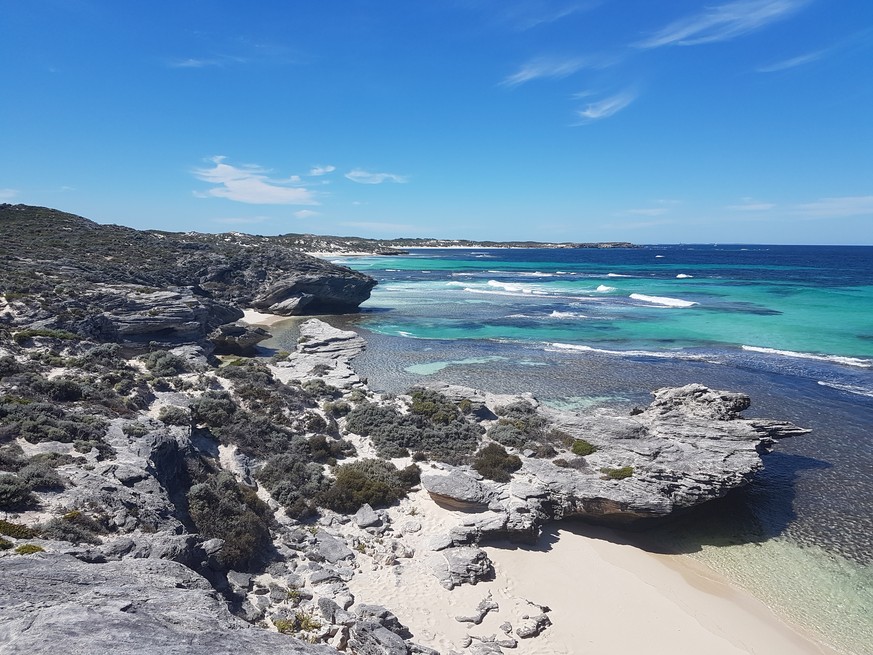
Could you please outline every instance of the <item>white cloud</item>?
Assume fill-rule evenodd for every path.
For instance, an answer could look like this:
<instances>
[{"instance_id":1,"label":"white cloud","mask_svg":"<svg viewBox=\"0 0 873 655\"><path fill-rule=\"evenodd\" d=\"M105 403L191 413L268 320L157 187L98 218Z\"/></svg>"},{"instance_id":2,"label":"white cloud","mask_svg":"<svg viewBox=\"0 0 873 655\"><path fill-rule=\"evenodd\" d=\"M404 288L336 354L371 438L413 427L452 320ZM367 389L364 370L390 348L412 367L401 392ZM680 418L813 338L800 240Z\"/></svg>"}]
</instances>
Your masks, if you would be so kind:
<instances>
[{"instance_id":1,"label":"white cloud","mask_svg":"<svg viewBox=\"0 0 873 655\"><path fill-rule=\"evenodd\" d=\"M322 176L330 173L335 171L337 167L330 165L323 166L317 165L311 168L309 174L311 176Z\"/></svg>"},{"instance_id":2,"label":"white cloud","mask_svg":"<svg viewBox=\"0 0 873 655\"><path fill-rule=\"evenodd\" d=\"M305 209L294 212L294 216L300 219L304 219L314 217L320 215L319 212L314 211L306 209Z\"/></svg>"},{"instance_id":3,"label":"white cloud","mask_svg":"<svg viewBox=\"0 0 873 655\"><path fill-rule=\"evenodd\" d=\"M741 199L741 203L728 206L725 208L732 211L751 212L756 212L769 211L777 206L773 203L758 201L753 198L747 197Z\"/></svg>"},{"instance_id":4,"label":"white cloud","mask_svg":"<svg viewBox=\"0 0 873 655\"><path fill-rule=\"evenodd\" d=\"M354 182L364 184L380 184L384 182L406 183L409 177L390 173L372 173L359 169L355 169L345 175L346 178Z\"/></svg>"},{"instance_id":5,"label":"white cloud","mask_svg":"<svg viewBox=\"0 0 873 655\"><path fill-rule=\"evenodd\" d=\"M696 45L729 40L756 30L785 17L807 4L809 0L736 0L720 5L706 8L701 13L674 21L649 38L635 44L639 48L654 48L672 45Z\"/></svg>"},{"instance_id":6,"label":"white cloud","mask_svg":"<svg viewBox=\"0 0 873 655\"><path fill-rule=\"evenodd\" d=\"M199 197L217 197L252 204L268 204L313 205L318 204L312 191L299 186L292 186L299 182L299 176L293 176L285 180L277 180L269 178L265 169L255 165L247 165L239 167L224 163L225 157L217 155L209 160L215 165L211 168L196 169L192 172L198 179L216 186L205 192L194 192Z\"/></svg>"},{"instance_id":7,"label":"white cloud","mask_svg":"<svg viewBox=\"0 0 873 655\"><path fill-rule=\"evenodd\" d=\"M587 60L579 57L568 58L546 57L538 57L526 63L515 73L507 77L500 84L504 86L516 86L540 78L565 78L590 64Z\"/></svg>"},{"instance_id":8,"label":"white cloud","mask_svg":"<svg viewBox=\"0 0 873 655\"><path fill-rule=\"evenodd\" d=\"M583 109L577 112L580 119L579 124L584 124L612 116L630 105L635 100L636 95L630 92L623 92L596 102L590 103Z\"/></svg>"},{"instance_id":9,"label":"white cloud","mask_svg":"<svg viewBox=\"0 0 873 655\"><path fill-rule=\"evenodd\" d=\"M873 217L873 195L866 196L851 196L824 198L814 202L799 204L795 207L796 212L808 218L834 218L869 215Z\"/></svg>"},{"instance_id":10,"label":"white cloud","mask_svg":"<svg viewBox=\"0 0 873 655\"><path fill-rule=\"evenodd\" d=\"M767 73L777 72L793 68L819 60L826 54L826 51L822 50L802 55L757 68L755 72Z\"/></svg>"},{"instance_id":11,"label":"white cloud","mask_svg":"<svg viewBox=\"0 0 873 655\"><path fill-rule=\"evenodd\" d=\"M594 0L585 2L574 2L558 6L552 0L522 0L522 2L513 3L502 0L497 4L502 13L501 18L516 30L525 31L560 20L577 13L591 9L598 5L599 1Z\"/></svg>"},{"instance_id":12,"label":"white cloud","mask_svg":"<svg viewBox=\"0 0 873 655\"><path fill-rule=\"evenodd\" d=\"M0 201L6 201L11 200L19 194L19 190L8 188L0 188Z\"/></svg>"},{"instance_id":13,"label":"white cloud","mask_svg":"<svg viewBox=\"0 0 873 655\"><path fill-rule=\"evenodd\" d=\"M219 61L215 59L191 58L172 60L167 64L172 68L201 68L220 65Z\"/></svg>"},{"instance_id":14,"label":"white cloud","mask_svg":"<svg viewBox=\"0 0 873 655\"><path fill-rule=\"evenodd\" d=\"M342 222L342 226L361 228L377 232L390 232L395 233L399 231L407 231L415 229L413 225L382 222Z\"/></svg>"}]
</instances>

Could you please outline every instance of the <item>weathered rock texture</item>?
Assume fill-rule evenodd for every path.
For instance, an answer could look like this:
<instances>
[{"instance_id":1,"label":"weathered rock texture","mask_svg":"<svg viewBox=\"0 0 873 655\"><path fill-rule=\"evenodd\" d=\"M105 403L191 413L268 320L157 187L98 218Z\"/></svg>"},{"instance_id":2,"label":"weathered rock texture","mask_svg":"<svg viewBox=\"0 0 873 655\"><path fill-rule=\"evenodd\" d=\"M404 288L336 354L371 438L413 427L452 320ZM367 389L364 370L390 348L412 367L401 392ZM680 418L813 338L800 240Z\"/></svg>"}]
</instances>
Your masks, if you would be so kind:
<instances>
[{"instance_id":1,"label":"weathered rock texture","mask_svg":"<svg viewBox=\"0 0 873 655\"><path fill-rule=\"evenodd\" d=\"M64 329L95 340L135 344L148 342L171 343L203 341L212 330L243 317L240 308L255 307L265 312L284 315L354 311L368 297L376 281L365 275L281 246L281 238L144 231L113 225L100 225L84 218L45 208L6 204L0 205L0 225L3 235L0 251L0 280L8 305L2 319L13 326Z\"/></svg>"},{"instance_id":2,"label":"weathered rock texture","mask_svg":"<svg viewBox=\"0 0 873 655\"><path fill-rule=\"evenodd\" d=\"M88 564L69 556L38 554L4 559L0 572L0 652L11 654L48 655L209 655L244 653L250 655L335 654L334 648L304 644L295 639L255 627L232 615L205 579L180 564L157 559L131 559L101 564Z\"/></svg>"},{"instance_id":3,"label":"weathered rock texture","mask_svg":"<svg viewBox=\"0 0 873 655\"><path fill-rule=\"evenodd\" d=\"M470 534L452 534L455 543L471 543L486 535L537 536L543 521L574 517L623 527L661 518L727 494L730 490L747 484L763 465L761 457L777 439L805 433L803 429L786 422L741 418L739 413L750 406L749 398L743 394L712 390L698 384L655 390L652 405L633 416L622 416L605 410L592 415L578 415L540 408L540 412L572 437L587 440L598 449L584 458L570 455L570 466L557 466L553 461L524 457L522 469L507 483L490 482L467 468L446 466L422 475L422 484L437 502L447 507L471 512L464 522ZM631 467L631 474L623 479L611 479L604 470ZM463 390L469 396L476 392Z\"/></svg>"},{"instance_id":4,"label":"weathered rock texture","mask_svg":"<svg viewBox=\"0 0 873 655\"><path fill-rule=\"evenodd\" d=\"M346 388L362 385L361 380L351 367L350 361L366 348L366 341L353 331L337 329L318 319L310 319L300 325L300 331L296 351L286 360L276 364L278 371L282 380L316 377L338 388Z\"/></svg>"}]
</instances>

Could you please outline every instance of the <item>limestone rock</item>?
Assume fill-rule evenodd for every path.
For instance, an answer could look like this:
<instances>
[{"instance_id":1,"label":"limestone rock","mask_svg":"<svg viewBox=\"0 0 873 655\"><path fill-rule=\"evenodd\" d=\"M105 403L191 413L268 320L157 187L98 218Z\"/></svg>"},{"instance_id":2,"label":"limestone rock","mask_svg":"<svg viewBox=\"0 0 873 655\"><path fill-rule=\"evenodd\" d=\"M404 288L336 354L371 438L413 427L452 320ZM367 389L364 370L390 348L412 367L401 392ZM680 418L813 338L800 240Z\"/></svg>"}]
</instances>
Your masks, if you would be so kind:
<instances>
[{"instance_id":1,"label":"limestone rock","mask_svg":"<svg viewBox=\"0 0 873 655\"><path fill-rule=\"evenodd\" d=\"M331 648L304 644L292 638L252 626L233 616L204 579L186 567L173 562L149 559L131 559L103 564L86 564L69 556L39 554L30 556L4 558L0 576L0 652L38 655L148 655L207 655L236 652L254 655L298 655L336 652Z\"/></svg>"},{"instance_id":2,"label":"limestone rock","mask_svg":"<svg viewBox=\"0 0 873 655\"><path fill-rule=\"evenodd\" d=\"M451 589L463 583L474 584L481 580L492 579L494 572L493 566L485 551L479 548L470 546L462 546L442 550L431 560L434 573L444 588Z\"/></svg>"},{"instance_id":3,"label":"limestone rock","mask_svg":"<svg viewBox=\"0 0 873 655\"><path fill-rule=\"evenodd\" d=\"M361 528L366 528L381 525L382 521L380 517L369 504L365 504L354 514L353 519L357 526Z\"/></svg>"},{"instance_id":4,"label":"limestone rock","mask_svg":"<svg viewBox=\"0 0 873 655\"><path fill-rule=\"evenodd\" d=\"M424 488L437 503L447 508L466 511L481 511L487 507L490 496L482 484L470 474L458 468L446 467L444 471L436 472L429 471L421 474L421 483Z\"/></svg>"},{"instance_id":5,"label":"limestone rock","mask_svg":"<svg viewBox=\"0 0 873 655\"><path fill-rule=\"evenodd\" d=\"M209 339L216 347L216 354L226 354L247 355L253 353L256 345L270 337L270 333L263 328L250 326L237 322L224 324L219 326L209 334Z\"/></svg>"}]
</instances>

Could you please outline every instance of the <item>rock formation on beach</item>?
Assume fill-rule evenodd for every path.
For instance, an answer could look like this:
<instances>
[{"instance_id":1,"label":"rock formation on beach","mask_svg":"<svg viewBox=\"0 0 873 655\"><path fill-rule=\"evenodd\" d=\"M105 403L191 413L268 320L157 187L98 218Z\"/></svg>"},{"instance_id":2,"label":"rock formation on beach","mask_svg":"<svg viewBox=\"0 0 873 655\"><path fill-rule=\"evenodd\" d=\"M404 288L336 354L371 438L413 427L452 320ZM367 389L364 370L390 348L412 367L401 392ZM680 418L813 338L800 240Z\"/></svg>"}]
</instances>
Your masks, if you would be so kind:
<instances>
[{"instance_id":1,"label":"rock formation on beach","mask_svg":"<svg viewBox=\"0 0 873 655\"><path fill-rule=\"evenodd\" d=\"M5 301L0 310L6 321L21 328L62 330L100 342L109 341L134 345L155 342L166 344L204 343L212 331L243 317L241 308L253 307L267 313L289 316L310 313L335 313L353 311L366 299L377 282L368 276L279 245L268 236L249 241L229 235L141 231L114 225L101 225L77 216L46 208L4 204L0 206L0 271Z\"/></svg>"},{"instance_id":2,"label":"rock formation on beach","mask_svg":"<svg viewBox=\"0 0 873 655\"><path fill-rule=\"evenodd\" d=\"M656 390L651 405L628 414L604 410L583 415L544 408L531 395L501 396L462 387L415 388L402 395L376 395L355 372L351 360L367 346L362 336L312 318L300 324L296 351L259 359L211 353L248 353L265 333L232 322L251 305L279 313L303 308L348 309L367 297L372 279L261 243L237 254L202 235L168 235L97 225L71 215L8 206L0 208L6 241L0 321L0 652L85 653L342 652L372 654L436 653L403 623L404 608L392 606L391 593L374 598L354 584L358 575L410 572L442 592L492 578L496 570L482 546L491 538L536 539L545 521L575 518L621 526L648 524L721 496L751 480L774 440L806 432L785 422L742 418L749 397L696 385ZM487 596L450 617L468 627L457 653L502 653L550 629L549 607L521 597L507 603ZM501 629L491 634L478 626L497 618Z\"/></svg>"}]
</instances>

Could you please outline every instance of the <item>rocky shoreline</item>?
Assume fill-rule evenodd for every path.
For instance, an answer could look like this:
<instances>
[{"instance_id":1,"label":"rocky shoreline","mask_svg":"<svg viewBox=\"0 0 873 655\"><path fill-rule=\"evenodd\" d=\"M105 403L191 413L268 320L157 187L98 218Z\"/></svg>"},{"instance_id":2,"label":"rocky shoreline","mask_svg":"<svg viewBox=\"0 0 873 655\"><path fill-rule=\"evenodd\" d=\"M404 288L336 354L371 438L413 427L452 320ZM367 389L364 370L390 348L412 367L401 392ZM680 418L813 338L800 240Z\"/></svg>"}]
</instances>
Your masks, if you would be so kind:
<instances>
[{"instance_id":1,"label":"rocky shoreline","mask_svg":"<svg viewBox=\"0 0 873 655\"><path fill-rule=\"evenodd\" d=\"M542 407L530 396L498 396L458 387L412 390L409 395L377 397L355 373L350 361L367 345L359 336L314 319L303 323L295 353L279 354L265 364L227 357L219 366L203 347L188 345L127 360L107 344L34 335L0 345L2 395L3 539L8 546L0 552L0 645L12 652L45 652L61 639L75 652L176 652L171 643L186 644L183 652L277 652L432 653L392 614L391 598L362 598L350 590L361 571L415 568L448 589L491 578L495 570L482 545L493 538L536 539L544 522L572 517L621 526L655 521L725 494L751 480L773 440L806 432L784 422L740 418L750 401L741 394L714 391L698 385L655 391L653 403L626 416L608 412L579 416ZM516 613L505 614L500 635L470 634L456 652L499 653L549 628L547 607L518 598ZM472 628L497 607L485 596L456 618ZM34 408L48 401L63 409L34 429ZM424 520L436 507L450 508L451 522ZM20 491L17 505L10 501L13 486Z\"/></svg>"}]
</instances>

